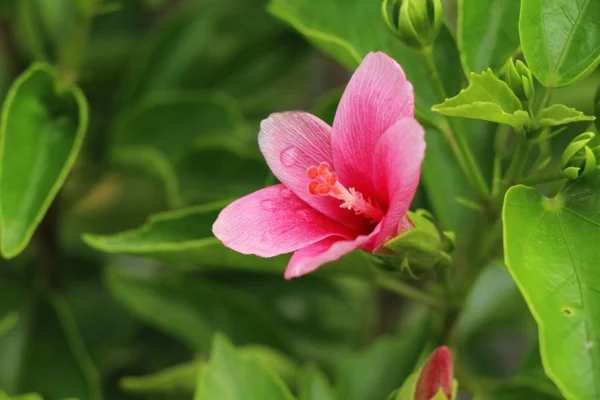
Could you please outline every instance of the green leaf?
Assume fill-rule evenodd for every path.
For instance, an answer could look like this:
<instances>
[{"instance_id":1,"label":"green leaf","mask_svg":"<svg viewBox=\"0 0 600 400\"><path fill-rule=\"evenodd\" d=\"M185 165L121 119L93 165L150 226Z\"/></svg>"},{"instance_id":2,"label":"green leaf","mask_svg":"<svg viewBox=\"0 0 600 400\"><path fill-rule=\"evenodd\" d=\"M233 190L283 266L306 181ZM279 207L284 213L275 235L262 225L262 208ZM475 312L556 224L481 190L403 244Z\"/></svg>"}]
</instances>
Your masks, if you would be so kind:
<instances>
[{"instance_id":1,"label":"green leaf","mask_svg":"<svg viewBox=\"0 0 600 400\"><path fill-rule=\"evenodd\" d=\"M214 333L220 331L229 335L236 344L259 343L267 343L281 346L286 340L281 333L283 328L264 305L249 294L214 282L188 279L182 276L164 276L160 274L134 274L113 266L107 270L107 283L114 296L142 320L154 326L158 329L179 339L190 348L198 352L207 351Z\"/></svg>"},{"instance_id":2,"label":"green leaf","mask_svg":"<svg viewBox=\"0 0 600 400\"><path fill-rule=\"evenodd\" d=\"M322 372L315 366L311 365L303 369L298 380L298 394L299 400L335 400L336 398L329 382Z\"/></svg>"},{"instance_id":3,"label":"green leaf","mask_svg":"<svg viewBox=\"0 0 600 400\"><path fill-rule=\"evenodd\" d=\"M551 1L537 0L522 0L521 5L519 28L523 52L529 67L538 80L546 87L557 87L567 85L574 81L583 77L593 71L600 61L600 21L598 17L600 13L600 3L596 0L555 0Z\"/></svg>"},{"instance_id":4,"label":"green leaf","mask_svg":"<svg viewBox=\"0 0 600 400\"><path fill-rule=\"evenodd\" d=\"M127 104L143 98L152 93L176 90L222 90L234 96L252 108L257 108L256 102L265 103L260 115L282 105L282 94L264 97L268 91L279 86L285 87L279 81L308 58L307 44L283 24L271 17L264 9L265 0L206 0L201 3L189 2L178 7L170 8L169 16L154 33L149 35L132 59L132 63L119 94L121 104Z\"/></svg>"},{"instance_id":5,"label":"green leaf","mask_svg":"<svg viewBox=\"0 0 600 400\"><path fill-rule=\"evenodd\" d=\"M198 360L176 365L165 369L150 375L137 377L126 377L121 380L121 387L126 391L134 393L148 394L152 393L175 394L193 394L195 390L199 375L205 366L206 362L202 360ZM287 356L271 348L258 345L250 345L238 349L238 353L243 360L247 360L256 361L265 367L274 372L285 382L294 383L296 378L297 366L295 362Z\"/></svg>"},{"instance_id":6,"label":"green leaf","mask_svg":"<svg viewBox=\"0 0 600 400\"><path fill-rule=\"evenodd\" d=\"M139 103L121 112L112 131L113 143L111 151L113 159L117 165L132 166L145 171L159 179L163 184L170 202L176 207L186 203L220 200L242 195L257 189L263 185L268 169L258 151L255 133L248 130L238 105L231 97L220 93L186 92L168 92L151 96Z\"/></svg>"},{"instance_id":7,"label":"green leaf","mask_svg":"<svg viewBox=\"0 0 600 400\"><path fill-rule=\"evenodd\" d=\"M282 273L287 262L286 257L262 258L255 256L241 254L224 246L212 233L212 226L223 206L222 202L208 205L195 206L175 211L170 211L149 216L148 222L137 229L113 235L95 235L87 234L83 236L84 241L92 247L105 252L115 254L132 254L155 258L171 262L190 264L210 268L218 267L223 268L262 270L269 272Z\"/></svg>"},{"instance_id":8,"label":"green leaf","mask_svg":"<svg viewBox=\"0 0 600 400\"><path fill-rule=\"evenodd\" d=\"M311 0L270 0L268 10L274 15L292 26L322 51L332 56L350 70L354 70L369 51L382 51L394 58L401 64L408 78L415 87L416 106L421 113L431 116L430 107L438 100L417 57L416 53L404 45L389 32L382 19L381 12L381 2L377 1L349 0L322 0L317 7Z\"/></svg>"},{"instance_id":9,"label":"green leaf","mask_svg":"<svg viewBox=\"0 0 600 400\"><path fill-rule=\"evenodd\" d=\"M518 33L519 0L506 0L502 1L488 0L461 0L458 6L458 42L461 53L463 65L467 71L478 73L482 72L489 68L495 71L499 71L509 58L516 53L520 45Z\"/></svg>"},{"instance_id":10,"label":"green leaf","mask_svg":"<svg viewBox=\"0 0 600 400\"><path fill-rule=\"evenodd\" d=\"M86 400L99 400L101 396L97 373L84 348L76 328L72 315L64 298L56 296L50 296L40 299L28 300L26 291L14 285L1 285L0 289L11 308L17 305L22 311L22 316L11 330L0 338L0 386L9 393L37 392L47 400L60 400L69 397L75 397ZM0 307L8 304L0 302Z\"/></svg>"},{"instance_id":11,"label":"green leaf","mask_svg":"<svg viewBox=\"0 0 600 400\"><path fill-rule=\"evenodd\" d=\"M173 263L178 263L188 266L197 266L205 268L224 268L254 270L282 274L289 258L285 256L266 258L241 254L224 246L212 233L212 225L223 207L224 203L214 203L160 213L150 216L146 224L137 229L112 235L98 235L86 234L82 237L87 244L101 251L113 254L131 254L155 258ZM343 257L339 260L329 264L326 273L345 271L361 274L368 274L372 259L367 255L357 251Z\"/></svg>"},{"instance_id":12,"label":"green leaf","mask_svg":"<svg viewBox=\"0 0 600 400\"><path fill-rule=\"evenodd\" d=\"M592 121L596 118L592 116L587 116L582 112L561 104L554 104L542 110L539 115L538 125L543 126L554 126L561 125L573 122L584 121Z\"/></svg>"},{"instance_id":13,"label":"green leaf","mask_svg":"<svg viewBox=\"0 0 600 400\"><path fill-rule=\"evenodd\" d=\"M471 291L456 325L456 335L460 360L462 366L472 373L484 377L506 377L510 376L523 356L523 351L514 350L510 360L500 362L506 349L502 345L506 343L507 338L518 337L520 341L520 348L526 349L535 348L537 331L533 320L515 284L507 270L502 266L492 264L483 269Z\"/></svg>"},{"instance_id":14,"label":"green leaf","mask_svg":"<svg viewBox=\"0 0 600 400\"><path fill-rule=\"evenodd\" d=\"M426 323L409 333L404 334L401 338L382 338L361 353L354 356L345 362L338 373L336 390L337 398L347 400L362 400L383 399L403 382L412 372L426 343L428 336L429 318Z\"/></svg>"},{"instance_id":15,"label":"green leaf","mask_svg":"<svg viewBox=\"0 0 600 400\"><path fill-rule=\"evenodd\" d=\"M12 258L23 250L64 182L77 157L87 127L88 117L87 103L81 90L60 80L56 72L49 66L42 64L35 64L22 74L14 83L7 96L2 112L2 124L0 129L0 250L5 258Z\"/></svg>"},{"instance_id":16,"label":"green leaf","mask_svg":"<svg viewBox=\"0 0 600 400\"><path fill-rule=\"evenodd\" d=\"M505 258L510 271L526 300L539 328L541 356L545 370L566 397L576 399L597 398L600 394L600 282L598 276L597 239L600 235L600 221L598 211L600 204L600 170L567 185L553 198L546 198L532 188L517 186L510 189L506 196L503 213L504 222Z\"/></svg>"},{"instance_id":17,"label":"green leaf","mask_svg":"<svg viewBox=\"0 0 600 400\"><path fill-rule=\"evenodd\" d=\"M232 344L221 334L215 336L210 362L200 375L194 400L236 400L240 399L257 400L294 400L294 398L279 378L257 361L245 359L238 354Z\"/></svg>"},{"instance_id":18,"label":"green leaf","mask_svg":"<svg viewBox=\"0 0 600 400\"><path fill-rule=\"evenodd\" d=\"M147 376L135 377L126 377L121 380L120 385L123 390L128 392L145 394L152 393L177 394L193 393L196 387L197 378L203 365L202 361L194 361L168 368Z\"/></svg>"},{"instance_id":19,"label":"green leaf","mask_svg":"<svg viewBox=\"0 0 600 400\"><path fill-rule=\"evenodd\" d=\"M530 122L530 118L527 112L523 111L520 101L506 83L497 78L489 68L481 74L470 73L470 85L461 91L458 95L432 107L432 110L448 116L478 119L511 125L516 128L522 127Z\"/></svg>"},{"instance_id":20,"label":"green leaf","mask_svg":"<svg viewBox=\"0 0 600 400\"><path fill-rule=\"evenodd\" d=\"M10 313L5 315L0 318L0 337L4 335L7 332L11 330L18 321L18 314L16 313Z\"/></svg>"},{"instance_id":21,"label":"green leaf","mask_svg":"<svg viewBox=\"0 0 600 400\"><path fill-rule=\"evenodd\" d=\"M3 391L0 391L0 400L43 400L43 398L37 394L29 393L31 394L24 394L16 396L10 396Z\"/></svg>"}]
</instances>

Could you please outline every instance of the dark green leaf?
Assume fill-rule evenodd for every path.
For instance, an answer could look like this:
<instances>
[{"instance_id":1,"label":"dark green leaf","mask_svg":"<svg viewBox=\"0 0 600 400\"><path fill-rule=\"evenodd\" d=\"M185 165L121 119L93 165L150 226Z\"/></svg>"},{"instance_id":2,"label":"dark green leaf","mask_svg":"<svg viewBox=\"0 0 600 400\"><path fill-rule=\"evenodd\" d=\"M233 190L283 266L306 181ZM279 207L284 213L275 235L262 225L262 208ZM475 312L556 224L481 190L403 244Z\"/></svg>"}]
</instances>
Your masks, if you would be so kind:
<instances>
[{"instance_id":1,"label":"dark green leaf","mask_svg":"<svg viewBox=\"0 0 600 400\"><path fill-rule=\"evenodd\" d=\"M77 157L87 127L88 113L87 103L80 89L60 80L55 71L47 65L37 64L31 67L16 80L7 97L3 107L0 144L0 209L1 251L5 258L14 257L24 249L32 235L66 178Z\"/></svg>"},{"instance_id":2,"label":"dark green leaf","mask_svg":"<svg viewBox=\"0 0 600 400\"><path fill-rule=\"evenodd\" d=\"M564 86L584 76L593 71L600 61L600 3L596 0L522 0L519 25L522 48L529 67L538 80L546 87L555 87Z\"/></svg>"},{"instance_id":3,"label":"dark green leaf","mask_svg":"<svg viewBox=\"0 0 600 400\"><path fill-rule=\"evenodd\" d=\"M281 323L275 319L266 307L249 294L213 282L198 280L192 280L176 276L163 276L159 274L136 274L114 267L107 270L107 282L112 292L123 304L144 321L179 339L190 348L198 352L207 351L214 333L218 331L227 333L236 344L261 343L268 343L281 346L284 342Z\"/></svg>"},{"instance_id":4,"label":"dark green leaf","mask_svg":"<svg viewBox=\"0 0 600 400\"><path fill-rule=\"evenodd\" d=\"M71 396L84 400L100 400L100 394L98 377L81 341L68 306L63 298L54 296L43 299L28 301L25 292L17 288L2 287L2 292L10 295L9 301L23 310L22 316L14 327L4 336L0 338L0 385L10 393L36 392L41 394L45 400L61 400Z\"/></svg>"},{"instance_id":5,"label":"dark green leaf","mask_svg":"<svg viewBox=\"0 0 600 400\"><path fill-rule=\"evenodd\" d=\"M595 117L583 115L584 113L573 108L571 108L561 104L554 104L542 110L539 115L538 125L543 126L552 126L561 125L573 122L584 121L593 121Z\"/></svg>"},{"instance_id":6,"label":"dark green leaf","mask_svg":"<svg viewBox=\"0 0 600 400\"><path fill-rule=\"evenodd\" d=\"M506 196L503 214L505 225L504 238L507 264L539 326L540 347L544 368L566 397L577 399L594 398L600 396L600 284L598 271L597 243L600 233L600 223L598 211L600 207L600 171L568 184L553 198L546 198L532 188L517 186L510 189Z\"/></svg>"},{"instance_id":7,"label":"dark green leaf","mask_svg":"<svg viewBox=\"0 0 600 400\"><path fill-rule=\"evenodd\" d=\"M205 367L200 376L194 400L236 400L240 399L257 400L294 400L293 396L277 376L258 362L254 360L244 359L224 336L219 334L215 336L210 363Z\"/></svg>"},{"instance_id":8,"label":"dark green leaf","mask_svg":"<svg viewBox=\"0 0 600 400\"><path fill-rule=\"evenodd\" d=\"M477 376L507 377L513 374L518 362L522 359L524 354L536 345L535 337L537 333L534 322L515 284L510 275L503 266L491 265L483 270L470 293L462 313L458 321L456 333L461 364ZM512 349L508 357L506 350L507 345Z\"/></svg>"},{"instance_id":9,"label":"dark green leaf","mask_svg":"<svg viewBox=\"0 0 600 400\"><path fill-rule=\"evenodd\" d=\"M311 0L271 0L268 8L271 13L290 24L320 49L332 56L350 70L354 70L369 51L382 51L398 60L415 89L416 104L420 113L431 115L429 108L438 101L436 96L428 81L424 70L421 66L415 52L405 46L389 32L382 19L381 12L381 2L377 1L349 0L322 0L317 7Z\"/></svg>"},{"instance_id":10,"label":"dark green leaf","mask_svg":"<svg viewBox=\"0 0 600 400\"><path fill-rule=\"evenodd\" d=\"M142 169L159 179L164 184L168 197L173 205L180 206L184 203L210 201L239 196L260 188L263 184L268 170L258 151L255 133L248 130L237 103L231 98L223 94L210 94L198 92L171 92L153 96L122 112L112 133L114 141L111 154L117 163Z\"/></svg>"},{"instance_id":11,"label":"dark green leaf","mask_svg":"<svg viewBox=\"0 0 600 400\"><path fill-rule=\"evenodd\" d=\"M385 399L388 394L401 385L414 369L428 338L429 318L423 325L399 338L382 338L361 353L356 355L343 364L338 374L336 391L339 399L350 400L362 400Z\"/></svg>"},{"instance_id":12,"label":"dark green leaf","mask_svg":"<svg viewBox=\"0 0 600 400\"><path fill-rule=\"evenodd\" d=\"M518 33L518 24L520 1L516 0L505 0L501 1L491 0L462 0L458 9L458 42L462 57L462 61L466 70L479 74L489 68L497 72L517 50L520 45Z\"/></svg>"},{"instance_id":13,"label":"dark green leaf","mask_svg":"<svg viewBox=\"0 0 600 400\"><path fill-rule=\"evenodd\" d=\"M471 73L469 86L461 91L458 95L432 107L432 110L448 116L478 119L511 125L517 128L527 125L530 121L529 113L523 111L520 101L506 83L497 78L490 69L480 74Z\"/></svg>"}]
</instances>

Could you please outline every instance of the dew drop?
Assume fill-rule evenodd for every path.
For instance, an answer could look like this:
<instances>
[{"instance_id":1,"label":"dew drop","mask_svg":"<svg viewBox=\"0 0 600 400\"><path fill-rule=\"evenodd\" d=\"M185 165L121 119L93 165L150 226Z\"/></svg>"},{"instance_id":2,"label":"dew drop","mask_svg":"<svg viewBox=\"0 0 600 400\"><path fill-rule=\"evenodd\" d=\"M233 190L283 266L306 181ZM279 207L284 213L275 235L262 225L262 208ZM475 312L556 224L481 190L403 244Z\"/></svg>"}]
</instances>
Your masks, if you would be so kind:
<instances>
[{"instance_id":1,"label":"dew drop","mask_svg":"<svg viewBox=\"0 0 600 400\"><path fill-rule=\"evenodd\" d=\"M297 209L299 210L295 210L295 214L300 218L307 222L310 220L310 215L308 211L303 209Z\"/></svg>"},{"instance_id":2,"label":"dew drop","mask_svg":"<svg viewBox=\"0 0 600 400\"><path fill-rule=\"evenodd\" d=\"M296 163L298 155L298 151L297 147L293 146L289 146L280 153L280 160L283 165L289 167L293 166Z\"/></svg>"},{"instance_id":3,"label":"dew drop","mask_svg":"<svg viewBox=\"0 0 600 400\"><path fill-rule=\"evenodd\" d=\"M260 203L261 208L266 211L270 211L272 212L276 211L277 207L276 203L274 201L270 200L262 200Z\"/></svg>"}]
</instances>

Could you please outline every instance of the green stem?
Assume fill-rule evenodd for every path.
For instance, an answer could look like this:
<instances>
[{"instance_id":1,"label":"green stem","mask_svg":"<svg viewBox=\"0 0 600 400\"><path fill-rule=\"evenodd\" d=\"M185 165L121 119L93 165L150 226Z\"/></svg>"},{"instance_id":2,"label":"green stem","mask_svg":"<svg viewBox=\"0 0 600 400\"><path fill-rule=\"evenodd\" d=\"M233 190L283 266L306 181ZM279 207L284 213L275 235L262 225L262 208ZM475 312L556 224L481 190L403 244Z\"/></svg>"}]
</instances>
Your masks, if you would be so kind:
<instances>
[{"instance_id":1,"label":"green stem","mask_svg":"<svg viewBox=\"0 0 600 400\"><path fill-rule=\"evenodd\" d=\"M446 118L447 123L441 127L442 132L448 141L464 173L479 199L486 199L489 193L489 189L480 167L477 163L466 138L456 127L451 118ZM433 54L432 47L427 47L418 52L423 65L427 73L428 77L441 102L448 97L442 82L433 58Z\"/></svg>"},{"instance_id":2,"label":"green stem","mask_svg":"<svg viewBox=\"0 0 600 400\"><path fill-rule=\"evenodd\" d=\"M556 172L549 173L549 174L533 176L527 177L519 180L519 184L520 183L527 185L534 185L546 183L553 182L561 180L566 179L561 170Z\"/></svg>"},{"instance_id":3,"label":"green stem","mask_svg":"<svg viewBox=\"0 0 600 400\"><path fill-rule=\"evenodd\" d=\"M518 179L521 174L526 162L530 147L529 143L527 141L524 137L522 133L517 133L517 144L515 153L507 170L503 180L506 185L512 185Z\"/></svg>"},{"instance_id":4,"label":"green stem","mask_svg":"<svg viewBox=\"0 0 600 400\"><path fill-rule=\"evenodd\" d=\"M443 301L433 296L429 293L416 288L402 281L394 279L389 276L381 274L375 275L375 283L379 286L389 291L425 304L437 309L445 309L446 307Z\"/></svg>"},{"instance_id":5,"label":"green stem","mask_svg":"<svg viewBox=\"0 0 600 400\"><path fill-rule=\"evenodd\" d=\"M540 112L547 104L550 100L551 96L552 96L553 88L549 87L544 87L540 101L537 106L535 114L536 114L536 117Z\"/></svg>"}]
</instances>

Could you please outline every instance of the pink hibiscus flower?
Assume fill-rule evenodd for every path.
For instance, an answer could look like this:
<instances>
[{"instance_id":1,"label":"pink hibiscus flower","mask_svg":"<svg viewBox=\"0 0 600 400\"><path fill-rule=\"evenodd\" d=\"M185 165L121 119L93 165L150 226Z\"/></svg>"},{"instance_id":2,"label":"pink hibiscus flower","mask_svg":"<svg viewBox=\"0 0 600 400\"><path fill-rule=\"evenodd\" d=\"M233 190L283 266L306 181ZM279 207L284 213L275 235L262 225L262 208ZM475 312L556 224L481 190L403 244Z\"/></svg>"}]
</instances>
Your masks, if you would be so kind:
<instances>
[{"instance_id":1,"label":"pink hibiscus flower","mask_svg":"<svg viewBox=\"0 0 600 400\"><path fill-rule=\"evenodd\" d=\"M310 113L295 111L272 114L262 122L258 140L260 149L273 173L281 183L259 190L233 202L222 211L213 226L213 233L228 247L242 253L268 257L293 252L284 276L289 279L312 272L320 266L356 249L374 252L386 241L412 226L405 216L418 185L425 146L423 129L414 118L414 100L413 89L400 66L385 53L369 53L353 75L341 99L332 127Z\"/></svg>"}]
</instances>

